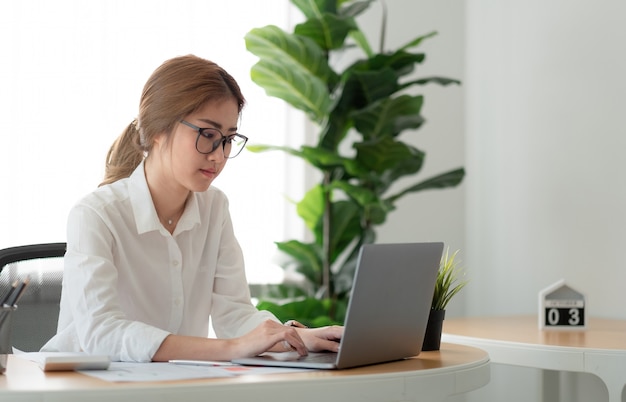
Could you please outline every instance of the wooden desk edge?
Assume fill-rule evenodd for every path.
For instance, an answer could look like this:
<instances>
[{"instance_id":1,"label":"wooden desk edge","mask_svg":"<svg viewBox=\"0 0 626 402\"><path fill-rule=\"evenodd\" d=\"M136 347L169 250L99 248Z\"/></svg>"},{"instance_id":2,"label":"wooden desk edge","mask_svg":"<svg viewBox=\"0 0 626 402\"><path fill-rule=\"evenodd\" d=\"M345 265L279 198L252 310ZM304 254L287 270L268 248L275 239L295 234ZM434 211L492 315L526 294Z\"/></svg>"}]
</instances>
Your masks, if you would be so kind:
<instances>
[{"instance_id":1,"label":"wooden desk edge","mask_svg":"<svg viewBox=\"0 0 626 402\"><path fill-rule=\"evenodd\" d=\"M417 357L405 360L341 370L314 370L304 373L273 374L261 375L246 375L234 377L155 382L108 382L76 372L67 372L45 373L35 363L10 355L7 372L0 376L0 395L21 391L43 392L50 391L91 390L105 391L142 388L185 387L207 386L216 387L247 384L274 384L288 380L289 384L317 382L358 381L365 380L370 381L394 378L406 379L436 375L452 374L467 370L480 369L489 366L489 356L485 351L471 346L443 343L440 351L420 353ZM444 362L440 361L443 354Z\"/></svg>"}]
</instances>

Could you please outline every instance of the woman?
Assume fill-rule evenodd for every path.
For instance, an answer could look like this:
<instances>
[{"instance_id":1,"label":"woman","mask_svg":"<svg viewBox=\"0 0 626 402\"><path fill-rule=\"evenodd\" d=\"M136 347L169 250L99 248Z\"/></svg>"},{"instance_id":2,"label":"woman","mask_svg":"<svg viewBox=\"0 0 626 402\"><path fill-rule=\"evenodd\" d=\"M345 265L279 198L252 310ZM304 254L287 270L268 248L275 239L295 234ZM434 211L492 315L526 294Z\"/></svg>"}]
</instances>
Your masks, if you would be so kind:
<instances>
[{"instance_id":1,"label":"woman","mask_svg":"<svg viewBox=\"0 0 626 402\"><path fill-rule=\"evenodd\" d=\"M282 325L271 313L259 311L251 304L242 253L234 234L226 196L211 184L224 168L227 159L236 157L248 139L237 133L237 124L245 101L235 80L215 63L190 55L168 60L155 71L146 83L141 97L138 117L114 143L107 157L107 168L103 184L73 207L68 217L67 246L58 332L41 350L82 351L94 354L108 354L115 361L166 361L173 359L229 360L238 357L257 355L266 351L296 351L303 356L309 351L337 351L343 328L333 326L312 329ZM218 339L208 339L209 315Z\"/></svg>"}]
</instances>

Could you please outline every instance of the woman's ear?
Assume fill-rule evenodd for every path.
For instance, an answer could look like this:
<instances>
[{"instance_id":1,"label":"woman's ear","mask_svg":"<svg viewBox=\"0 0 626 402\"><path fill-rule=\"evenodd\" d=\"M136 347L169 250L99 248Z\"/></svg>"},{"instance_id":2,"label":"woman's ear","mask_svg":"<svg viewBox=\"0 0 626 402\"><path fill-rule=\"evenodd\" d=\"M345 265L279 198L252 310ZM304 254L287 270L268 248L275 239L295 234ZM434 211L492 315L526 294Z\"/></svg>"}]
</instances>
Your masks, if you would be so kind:
<instances>
[{"instance_id":1,"label":"woman's ear","mask_svg":"<svg viewBox=\"0 0 626 402\"><path fill-rule=\"evenodd\" d=\"M152 149L157 148L161 150L165 149L167 145L167 140L168 136L164 133L161 133L155 136L154 136L153 140Z\"/></svg>"}]
</instances>

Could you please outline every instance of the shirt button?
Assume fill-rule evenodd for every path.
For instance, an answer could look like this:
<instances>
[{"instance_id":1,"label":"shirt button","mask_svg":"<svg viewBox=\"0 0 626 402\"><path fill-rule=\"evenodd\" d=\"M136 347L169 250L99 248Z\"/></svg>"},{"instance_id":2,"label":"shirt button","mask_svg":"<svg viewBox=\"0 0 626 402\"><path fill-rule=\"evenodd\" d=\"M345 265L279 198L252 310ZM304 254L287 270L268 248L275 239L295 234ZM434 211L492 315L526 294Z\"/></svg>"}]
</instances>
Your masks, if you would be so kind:
<instances>
[{"instance_id":1,"label":"shirt button","mask_svg":"<svg viewBox=\"0 0 626 402\"><path fill-rule=\"evenodd\" d=\"M174 304L177 306L179 306L181 303L181 299L179 298L177 298L174 300Z\"/></svg>"},{"instance_id":2,"label":"shirt button","mask_svg":"<svg viewBox=\"0 0 626 402\"><path fill-rule=\"evenodd\" d=\"M179 262L176 260L172 261L172 263L173 267L177 267L179 266Z\"/></svg>"}]
</instances>

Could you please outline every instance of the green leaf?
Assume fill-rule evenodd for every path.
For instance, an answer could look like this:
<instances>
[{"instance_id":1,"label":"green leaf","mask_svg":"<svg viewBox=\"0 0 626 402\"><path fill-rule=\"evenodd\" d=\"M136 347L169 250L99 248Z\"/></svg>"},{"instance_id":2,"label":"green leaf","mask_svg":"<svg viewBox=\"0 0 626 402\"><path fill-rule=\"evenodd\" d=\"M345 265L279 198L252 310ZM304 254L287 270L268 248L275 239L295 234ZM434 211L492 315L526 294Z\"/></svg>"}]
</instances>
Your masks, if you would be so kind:
<instances>
[{"instance_id":1,"label":"green leaf","mask_svg":"<svg viewBox=\"0 0 626 402\"><path fill-rule=\"evenodd\" d=\"M461 183L465 173L464 168L459 168L430 178L407 188L392 196L387 198L387 202L393 203L398 199L409 193L430 189L438 189L456 186Z\"/></svg>"},{"instance_id":2,"label":"green leaf","mask_svg":"<svg viewBox=\"0 0 626 402\"><path fill-rule=\"evenodd\" d=\"M336 75L329 66L322 50L312 41L306 38L287 34L279 28L274 26L252 29L245 37L246 45L248 50L258 56L260 60L251 68L251 77L254 82L265 89L267 94L284 100L296 108L305 112L315 121L322 122L327 115L331 103L327 83L338 80Z\"/></svg>"},{"instance_id":3,"label":"green leaf","mask_svg":"<svg viewBox=\"0 0 626 402\"><path fill-rule=\"evenodd\" d=\"M358 30L352 30L349 35L359 46L365 53L368 57L373 57L374 53L366 37L362 31Z\"/></svg>"},{"instance_id":4,"label":"green leaf","mask_svg":"<svg viewBox=\"0 0 626 402\"><path fill-rule=\"evenodd\" d=\"M383 68L375 71L353 71L350 76L349 80L357 81L358 85L354 86L347 86L344 90L344 95L349 95L354 109L359 109L368 105L371 103L395 93L399 87L396 81L398 76L392 68ZM353 94L346 94L346 91L353 91Z\"/></svg>"},{"instance_id":5,"label":"green leaf","mask_svg":"<svg viewBox=\"0 0 626 402\"><path fill-rule=\"evenodd\" d=\"M298 215L302 218L307 227L312 231L314 231L324 213L324 190L321 185L317 185L308 190L302 200L298 203L296 207ZM317 239L318 243L321 243L321 239Z\"/></svg>"},{"instance_id":6,"label":"green leaf","mask_svg":"<svg viewBox=\"0 0 626 402\"><path fill-rule=\"evenodd\" d=\"M302 146L300 150L285 146L280 146L264 144L250 144L245 147L250 151L257 153L271 151L282 151L302 159L314 166L320 169L326 169L337 166L344 166L347 160L336 153L322 148L307 146Z\"/></svg>"},{"instance_id":7,"label":"green leaf","mask_svg":"<svg viewBox=\"0 0 626 402\"><path fill-rule=\"evenodd\" d=\"M345 163L345 158L335 152L322 148L317 147L303 146L302 149L302 158L312 165L320 169L325 170L332 167L343 166Z\"/></svg>"},{"instance_id":8,"label":"green leaf","mask_svg":"<svg viewBox=\"0 0 626 402\"><path fill-rule=\"evenodd\" d=\"M262 60L275 60L282 64L298 70L298 74L309 74L323 81L334 80L338 79L337 75L328 64L326 53L310 39L287 33L277 26L271 25L261 28L255 28L249 31L245 36L245 41L247 50L254 54Z\"/></svg>"},{"instance_id":9,"label":"green leaf","mask_svg":"<svg viewBox=\"0 0 626 402\"><path fill-rule=\"evenodd\" d=\"M323 83L315 77L302 74L298 75L296 70L290 69L279 63L263 60L253 66L251 70L251 79L258 85L264 88L268 95L279 98L287 102L296 108L308 114L312 120L320 122L325 118L325 109L329 106L329 101Z\"/></svg>"},{"instance_id":10,"label":"green leaf","mask_svg":"<svg viewBox=\"0 0 626 402\"><path fill-rule=\"evenodd\" d=\"M284 242L277 242L276 244L278 249L282 252L291 257L291 260L282 264L283 268L291 268L302 274L311 282L315 284L321 283L321 279L322 265L319 247L313 244L308 244L295 240Z\"/></svg>"},{"instance_id":11,"label":"green leaf","mask_svg":"<svg viewBox=\"0 0 626 402\"><path fill-rule=\"evenodd\" d=\"M425 58L424 53L419 53L415 54L400 50L393 53L385 54L377 54L366 61L355 65L360 70L378 71L387 68L388 68L394 71L397 77L407 75L415 70L415 65L423 62Z\"/></svg>"},{"instance_id":12,"label":"green leaf","mask_svg":"<svg viewBox=\"0 0 626 402\"><path fill-rule=\"evenodd\" d=\"M331 219L332 224L330 228L330 242L332 251L329 260L332 265L336 260L353 241L361 235L362 231L360 209L354 201L346 200L341 200L332 203L330 211ZM315 230L322 231L321 225L322 220L320 220L320 226Z\"/></svg>"},{"instance_id":13,"label":"green leaf","mask_svg":"<svg viewBox=\"0 0 626 402\"><path fill-rule=\"evenodd\" d=\"M410 158L406 158L402 160L398 160L396 164L391 168L383 173L380 177L380 181L382 184L386 184L385 191L399 178L404 176L413 175L419 172L423 165L425 157L425 153L422 151L407 145L412 151L412 155Z\"/></svg>"},{"instance_id":14,"label":"green leaf","mask_svg":"<svg viewBox=\"0 0 626 402\"><path fill-rule=\"evenodd\" d=\"M386 136L373 139L366 142L354 144L358 154L356 159L364 166L376 173L381 173L396 166L400 163L411 163L419 160L418 166L421 166L422 155L420 151L402 142L396 141L392 137Z\"/></svg>"},{"instance_id":15,"label":"green leaf","mask_svg":"<svg viewBox=\"0 0 626 402\"><path fill-rule=\"evenodd\" d=\"M331 188L341 189L342 191L360 205L364 206L373 202L378 199L377 195L369 189L359 186L353 185L348 182L342 181L333 181L331 184Z\"/></svg>"},{"instance_id":16,"label":"green leaf","mask_svg":"<svg viewBox=\"0 0 626 402\"><path fill-rule=\"evenodd\" d=\"M410 48L415 47L420 45L422 41L437 35L437 31L433 31L429 33L418 37L412 40L400 48L399 50L405 50Z\"/></svg>"},{"instance_id":17,"label":"green leaf","mask_svg":"<svg viewBox=\"0 0 626 402\"><path fill-rule=\"evenodd\" d=\"M336 270L334 272L333 276L334 290L339 298L345 297L347 299L350 293L361 247L364 244L370 244L375 242L376 238L376 232L370 227L363 228L357 241L352 243L344 263Z\"/></svg>"},{"instance_id":18,"label":"green leaf","mask_svg":"<svg viewBox=\"0 0 626 402\"><path fill-rule=\"evenodd\" d=\"M378 193L369 189L352 185L346 182L337 181L332 183L333 187L340 189L355 202L360 206L360 220L364 220L372 224L379 225L383 223L386 219L387 214L394 208L380 199ZM359 230L363 230L362 226Z\"/></svg>"},{"instance_id":19,"label":"green leaf","mask_svg":"<svg viewBox=\"0 0 626 402\"><path fill-rule=\"evenodd\" d=\"M309 38L324 50L328 51L341 48L348 34L353 30L358 29L352 17L342 17L328 13L324 13L320 17L314 18L310 18L303 23L299 24L295 27L294 34Z\"/></svg>"},{"instance_id":20,"label":"green leaf","mask_svg":"<svg viewBox=\"0 0 626 402\"><path fill-rule=\"evenodd\" d=\"M262 144L247 144L246 149L252 152L258 153L263 152L272 151L276 151L276 150L285 152L294 156L303 157L303 155L301 151L291 148L291 147Z\"/></svg>"},{"instance_id":21,"label":"green leaf","mask_svg":"<svg viewBox=\"0 0 626 402\"><path fill-rule=\"evenodd\" d=\"M369 222L370 225L382 225L386 220L387 214L396 208L388 206L386 202L380 201L382 202L373 203L367 206L365 215L365 219Z\"/></svg>"},{"instance_id":22,"label":"green leaf","mask_svg":"<svg viewBox=\"0 0 626 402\"><path fill-rule=\"evenodd\" d=\"M428 77L412 81L402 84L402 89L404 89L414 85L425 85L431 83L435 83L440 85L445 86L452 84L460 85L461 81L454 79L443 77Z\"/></svg>"},{"instance_id":23,"label":"green leaf","mask_svg":"<svg viewBox=\"0 0 626 402\"><path fill-rule=\"evenodd\" d=\"M370 139L378 137L395 136L407 129L417 129L423 124L424 120L420 113L423 105L423 96L417 96L403 95L395 98L386 98L352 114L355 127L362 134L364 139Z\"/></svg>"},{"instance_id":24,"label":"green leaf","mask_svg":"<svg viewBox=\"0 0 626 402\"><path fill-rule=\"evenodd\" d=\"M307 19L311 19L320 18L324 12L337 13L337 0L290 0L304 15Z\"/></svg>"},{"instance_id":25,"label":"green leaf","mask_svg":"<svg viewBox=\"0 0 626 402\"><path fill-rule=\"evenodd\" d=\"M358 254L348 259L333 276L334 291L338 294L342 295L350 292L354 278L355 273L358 259ZM360 248L360 242L357 248Z\"/></svg>"},{"instance_id":26,"label":"green leaf","mask_svg":"<svg viewBox=\"0 0 626 402\"><path fill-rule=\"evenodd\" d=\"M339 15L346 17L355 17L366 11L374 0L356 1L348 1L344 0L342 1L349 4L339 10Z\"/></svg>"}]
</instances>

